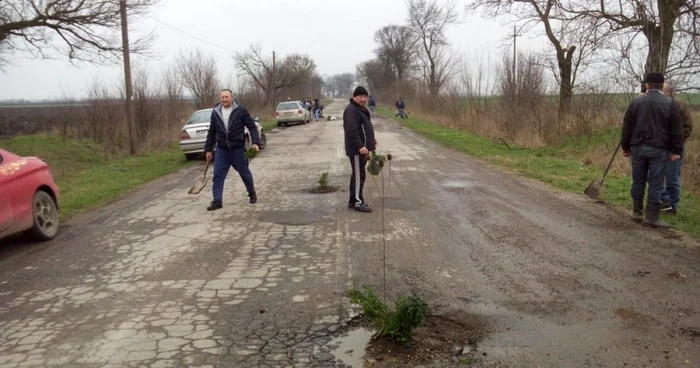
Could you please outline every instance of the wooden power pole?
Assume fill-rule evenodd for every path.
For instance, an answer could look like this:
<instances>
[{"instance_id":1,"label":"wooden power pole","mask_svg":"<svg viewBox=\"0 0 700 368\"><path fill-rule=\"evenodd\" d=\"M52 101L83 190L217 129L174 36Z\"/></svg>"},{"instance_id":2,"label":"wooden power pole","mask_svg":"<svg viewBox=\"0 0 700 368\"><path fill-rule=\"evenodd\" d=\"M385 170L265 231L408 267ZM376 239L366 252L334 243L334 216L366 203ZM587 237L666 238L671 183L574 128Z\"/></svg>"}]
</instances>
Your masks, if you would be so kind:
<instances>
[{"instance_id":1,"label":"wooden power pole","mask_svg":"<svg viewBox=\"0 0 700 368\"><path fill-rule=\"evenodd\" d=\"M516 45L517 45L516 41L518 36L522 36L516 32L516 26L514 26L514 30L512 35L509 36L513 37L513 63L512 67L513 79L514 82L516 79L516 66L517 50Z\"/></svg>"},{"instance_id":2,"label":"wooden power pole","mask_svg":"<svg viewBox=\"0 0 700 368\"><path fill-rule=\"evenodd\" d=\"M276 53L273 49L272 64L272 77L273 99L273 103L272 105L273 113L273 117L276 111L277 100L277 96L276 75Z\"/></svg>"},{"instance_id":3,"label":"wooden power pole","mask_svg":"<svg viewBox=\"0 0 700 368\"><path fill-rule=\"evenodd\" d=\"M137 142L135 125L132 105L133 91L130 62L129 42L128 37L127 12L127 7L126 0L120 0L120 7L123 54L123 59L125 78L125 90L126 98L125 102L129 136L130 150L131 155L136 154L137 148Z\"/></svg>"}]
</instances>

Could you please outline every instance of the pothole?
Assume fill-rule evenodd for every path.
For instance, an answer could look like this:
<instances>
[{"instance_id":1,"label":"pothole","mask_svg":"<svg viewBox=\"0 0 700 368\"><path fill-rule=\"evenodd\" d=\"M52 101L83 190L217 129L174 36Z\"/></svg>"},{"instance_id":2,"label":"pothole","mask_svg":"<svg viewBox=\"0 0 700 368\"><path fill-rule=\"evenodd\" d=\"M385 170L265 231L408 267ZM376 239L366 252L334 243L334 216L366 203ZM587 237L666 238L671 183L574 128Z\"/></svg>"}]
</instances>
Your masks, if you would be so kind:
<instances>
[{"instance_id":1,"label":"pothole","mask_svg":"<svg viewBox=\"0 0 700 368\"><path fill-rule=\"evenodd\" d=\"M345 366L356 367L364 367L365 350L373 334L371 330L361 327L346 331L335 337L323 347L316 346L314 354L319 361L335 360L342 362Z\"/></svg>"},{"instance_id":2,"label":"pothole","mask_svg":"<svg viewBox=\"0 0 700 368\"><path fill-rule=\"evenodd\" d=\"M269 211L258 217L258 220L264 222L269 222L283 225L294 226L309 225L313 223L323 222L325 217L317 212L313 212L300 210L298 211Z\"/></svg>"},{"instance_id":3,"label":"pothole","mask_svg":"<svg viewBox=\"0 0 700 368\"><path fill-rule=\"evenodd\" d=\"M340 188L336 186L330 185L323 187L316 187L308 190L309 193L318 194L325 194L337 192Z\"/></svg>"}]
</instances>

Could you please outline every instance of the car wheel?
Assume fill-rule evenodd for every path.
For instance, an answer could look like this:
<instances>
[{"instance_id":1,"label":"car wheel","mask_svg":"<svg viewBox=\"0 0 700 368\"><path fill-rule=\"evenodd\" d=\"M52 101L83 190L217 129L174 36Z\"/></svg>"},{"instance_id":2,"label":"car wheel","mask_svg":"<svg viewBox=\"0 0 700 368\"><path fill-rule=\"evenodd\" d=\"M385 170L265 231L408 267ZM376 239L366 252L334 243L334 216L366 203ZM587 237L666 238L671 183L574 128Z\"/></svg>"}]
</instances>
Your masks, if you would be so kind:
<instances>
[{"instance_id":1,"label":"car wheel","mask_svg":"<svg viewBox=\"0 0 700 368\"><path fill-rule=\"evenodd\" d=\"M196 154L185 154L186 161L191 161L197 158L198 155Z\"/></svg>"},{"instance_id":2,"label":"car wheel","mask_svg":"<svg viewBox=\"0 0 700 368\"><path fill-rule=\"evenodd\" d=\"M52 239L58 231L59 223L58 212L56 204L53 198L47 193L47 192L40 190L34 194L32 205L33 209L33 226L24 233L31 239L41 241Z\"/></svg>"},{"instance_id":3,"label":"car wheel","mask_svg":"<svg viewBox=\"0 0 700 368\"><path fill-rule=\"evenodd\" d=\"M260 143L259 148L262 149L260 150L265 149L266 145L266 134L264 133L262 133L260 137Z\"/></svg>"}]
</instances>

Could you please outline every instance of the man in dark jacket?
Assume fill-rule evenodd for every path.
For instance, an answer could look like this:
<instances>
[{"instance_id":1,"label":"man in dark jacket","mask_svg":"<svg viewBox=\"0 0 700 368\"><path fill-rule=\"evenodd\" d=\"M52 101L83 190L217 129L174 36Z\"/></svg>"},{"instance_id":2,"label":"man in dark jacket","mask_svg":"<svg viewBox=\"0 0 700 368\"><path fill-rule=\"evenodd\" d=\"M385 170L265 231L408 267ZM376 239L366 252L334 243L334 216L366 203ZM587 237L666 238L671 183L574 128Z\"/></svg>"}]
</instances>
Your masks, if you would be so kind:
<instances>
[{"instance_id":1,"label":"man in dark jacket","mask_svg":"<svg viewBox=\"0 0 700 368\"><path fill-rule=\"evenodd\" d=\"M255 150L259 152L259 133L255 124L247 109L233 100L232 90L225 89L220 92L221 103L216 105L212 111L210 124L204 149L207 161L212 159L212 153L215 142L217 147L214 162L213 189L213 200L207 209L211 211L222 208L222 201L224 182L231 166L238 172L248 192L250 203L257 203L257 198L252 174L249 169L248 162L245 156L245 128L248 128L251 141Z\"/></svg>"},{"instance_id":2,"label":"man in dark jacket","mask_svg":"<svg viewBox=\"0 0 700 368\"><path fill-rule=\"evenodd\" d=\"M662 193L662 204L661 211L668 211L669 214L676 215L678 208L678 204L680 201L681 179L681 170L683 157L685 153L685 148L679 159L668 164L665 177L666 182L664 191ZM679 106L683 128L684 145L687 140L691 135L693 128L692 116L688 107L682 100L678 99L673 95L675 88L673 84L669 81L665 81L663 89L663 93L672 98Z\"/></svg>"},{"instance_id":3,"label":"man in dark jacket","mask_svg":"<svg viewBox=\"0 0 700 368\"><path fill-rule=\"evenodd\" d=\"M376 101L374 97L371 94L369 97L368 103L368 107L370 112L371 118L374 118L375 114L376 105Z\"/></svg>"},{"instance_id":4,"label":"man in dark jacket","mask_svg":"<svg viewBox=\"0 0 700 368\"><path fill-rule=\"evenodd\" d=\"M369 112L365 106L368 99L368 92L364 87L358 86L353 93L353 97L344 111L343 116L344 135L346 155L350 158L352 172L349 191L350 195L348 204L348 208L353 208L357 211L364 212L371 212L370 207L365 203L363 195L363 189L366 176L366 165L369 152L376 150L376 142L374 131Z\"/></svg>"},{"instance_id":5,"label":"man in dark jacket","mask_svg":"<svg viewBox=\"0 0 700 368\"><path fill-rule=\"evenodd\" d=\"M622 130L621 146L625 157L631 157L632 171L632 185L630 193L633 200L633 221L640 222L644 221L644 225L660 228L666 228L671 227L658 219L661 202L661 193L664 188L664 179L668 161L675 162L683 151L683 131L679 107L672 99L662 93L664 78L663 74L657 73L649 73L645 80L647 91L644 95L636 97L629 105L625 114ZM647 180L649 184L647 196L646 217L642 218L643 202Z\"/></svg>"}]
</instances>

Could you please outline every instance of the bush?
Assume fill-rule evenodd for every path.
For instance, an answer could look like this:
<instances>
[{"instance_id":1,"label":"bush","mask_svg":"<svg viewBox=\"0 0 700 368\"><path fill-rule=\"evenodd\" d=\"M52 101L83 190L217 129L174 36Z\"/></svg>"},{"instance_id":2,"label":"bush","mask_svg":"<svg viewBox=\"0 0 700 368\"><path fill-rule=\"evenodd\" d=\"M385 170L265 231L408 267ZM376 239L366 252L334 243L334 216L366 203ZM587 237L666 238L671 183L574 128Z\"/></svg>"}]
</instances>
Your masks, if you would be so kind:
<instances>
[{"instance_id":1,"label":"bush","mask_svg":"<svg viewBox=\"0 0 700 368\"><path fill-rule=\"evenodd\" d=\"M377 331L377 336L388 336L398 341L407 341L411 339L413 330L420 325L421 325L425 318L427 309L427 304L419 297L414 295L407 298L399 297L395 303L395 307L393 311L383 302L378 298L372 289L368 286L364 286L364 292L354 287L347 293L352 303L362 306L363 313L369 320L372 325Z\"/></svg>"}]
</instances>

